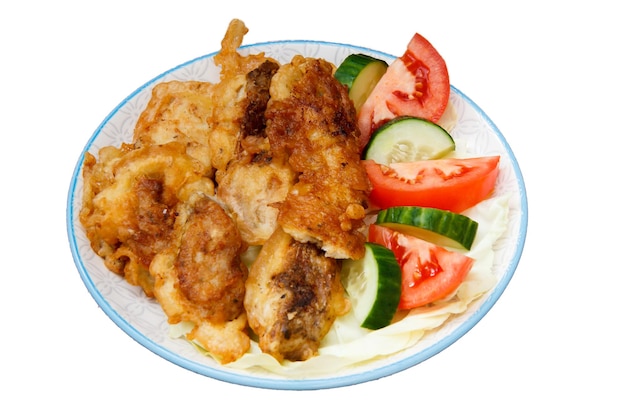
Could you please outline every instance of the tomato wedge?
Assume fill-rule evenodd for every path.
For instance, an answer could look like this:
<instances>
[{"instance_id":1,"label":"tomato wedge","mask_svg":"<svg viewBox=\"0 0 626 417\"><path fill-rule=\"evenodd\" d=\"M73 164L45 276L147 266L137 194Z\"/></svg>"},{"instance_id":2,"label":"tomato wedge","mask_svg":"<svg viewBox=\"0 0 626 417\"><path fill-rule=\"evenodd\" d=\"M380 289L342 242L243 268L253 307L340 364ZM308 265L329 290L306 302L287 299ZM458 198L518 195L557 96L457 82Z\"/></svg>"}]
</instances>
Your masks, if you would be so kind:
<instances>
[{"instance_id":1,"label":"tomato wedge","mask_svg":"<svg viewBox=\"0 0 626 417\"><path fill-rule=\"evenodd\" d=\"M387 166L379 164L371 160L362 160L372 186L370 197L371 202L378 207L383 209L395 206L415 206L430 207L459 213L475 205L487 197L494 189L499 170L499 155L473 158L459 159L454 158L398 163L394 163Z\"/></svg>"},{"instance_id":2,"label":"tomato wedge","mask_svg":"<svg viewBox=\"0 0 626 417\"><path fill-rule=\"evenodd\" d=\"M401 233L385 227L372 224L369 230L369 241L380 244L392 250L401 267L402 273L401 294L398 308L404 310L419 307L445 298L454 293L467 276L475 260L460 253L451 251L418 238Z\"/></svg>"},{"instance_id":3,"label":"tomato wedge","mask_svg":"<svg viewBox=\"0 0 626 417\"><path fill-rule=\"evenodd\" d=\"M361 143L363 149L366 145L373 131L385 122L397 116L412 116L424 118L436 123L444 112L447 106L450 94L450 85L448 71L445 61L431 43L422 36L416 33L408 44L406 52L400 57L391 63L386 72L379 81L362 107L358 116L358 124L361 134Z\"/></svg>"}]
</instances>

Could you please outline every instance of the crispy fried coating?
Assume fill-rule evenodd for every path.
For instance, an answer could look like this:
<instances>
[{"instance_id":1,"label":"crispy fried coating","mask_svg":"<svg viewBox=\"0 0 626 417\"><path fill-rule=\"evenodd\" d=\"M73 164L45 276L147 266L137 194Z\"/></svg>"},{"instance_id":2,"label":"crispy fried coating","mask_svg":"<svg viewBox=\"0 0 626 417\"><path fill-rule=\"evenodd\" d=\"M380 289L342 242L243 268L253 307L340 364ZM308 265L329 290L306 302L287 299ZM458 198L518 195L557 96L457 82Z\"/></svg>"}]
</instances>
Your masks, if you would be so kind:
<instances>
[{"instance_id":1,"label":"crispy fried coating","mask_svg":"<svg viewBox=\"0 0 626 417\"><path fill-rule=\"evenodd\" d=\"M264 54L241 56L237 51L247 30L242 21L235 19L230 24L222 42L222 50L214 57L215 64L221 66L220 82L216 84L197 81L172 81L160 83L153 87L151 99L140 116L134 130L133 143L138 147L175 141L186 144L188 154L205 164L208 175L213 168L223 170L238 153L240 140L252 131L258 131L260 122L264 122L263 114L269 95L269 80L278 67L277 63L264 57Z\"/></svg>"},{"instance_id":2,"label":"crispy fried coating","mask_svg":"<svg viewBox=\"0 0 626 417\"><path fill-rule=\"evenodd\" d=\"M217 173L216 178L218 183L217 196L228 207L235 217L243 238L249 245L262 245L276 229L278 210L275 205L285 199L288 191L295 181L295 173L284 157L275 157L271 151L267 138L263 136L265 131L265 110L270 97L269 90L271 79L279 67L275 62L266 61L257 68L247 74L246 94L248 104L242 124L242 132L244 136L240 142L240 151L236 159L230 162L226 169Z\"/></svg>"},{"instance_id":3,"label":"crispy fried coating","mask_svg":"<svg viewBox=\"0 0 626 417\"><path fill-rule=\"evenodd\" d=\"M221 66L221 70L222 78L230 78L242 74L246 74L253 70L269 58L265 57L265 53L252 54L244 55L239 53L238 49L242 44L244 36L247 34L248 30L243 21L234 18L229 24L226 32L221 44L221 51L214 57L215 64Z\"/></svg>"},{"instance_id":4,"label":"crispy fried coating","mask_svg":"<svg viewBox=\"0 0 626 417\"><path fill-rule=\"evenodd\" d=\"M247 115L256 96L249 93L249 81L254 82L260 76L252 75L252 79L248 76L268 61L275 63L277 62L265 57L264 53L244 55L239 54L237 48L241 46L242 39L248 30L240 20L235 19L230 24L222 43L222 49L214 58L215 64L221 66L221 81L214 86L211 93L212 110L207 120L212 129L209 135L209 142L212 164L217 170L224 170L230 161L234 160L240 152L240 140L247 135L243 127L248 123Z\"/></svg>"},{"instance_id":5,"label":"crispy fried coating","mask_svg":"<svg viewBox=\"0 0 626 417\"><path fill-rule=\"evenodd\" d=\"M262 248L257 259L252 265L246 285L246 291L244 304L247 312L249 325L259 338L259 345L262 351L271 355L280 361L284 359L295 361L305 360L317 354L320 343L331 327L336 317L347 313L350 307L349 301L345 298L340 279L340 261L327 257L315 244L298 242L279 227Z\"/></svg>"},{"instance_id":6,"label":"crispy fried coating","mask_svg":"<svg viewBox=\"0 0 626 417\"><path fill-rule=\"evenodd\" d=\"M154 256L169 244L176 216L176 207L179 202L187 200L192 193L202 192L210 195L214 193L214 183L204 175L204 166L186 154L184 144L171 142L166 144L135 149L132 145L124 145L120 148L106 147L99 151L99 161L92 154L86 154L83 171L84 182L83 203L79 217L94 251L103 258L107 267L112 271L125 277L130 284L141 286L148 296L153 296L153 280L147 270Z\"/></svg>"},{"instance_id":7,"label":"crispy fried coating","mask_svg":"<svg viewBox=\"0 0 626 417\"><path fill-rule=\"evenodd\" d=\"M242 133L244 137L251 136L264 136L266 124L265 113L270 96L270 86L272 78L280 66L275 62L267 60L258 67L250 71L246 76L246 91L247 105L242 122Z\"/></svg>"},{"instance_id":8,"label":"crispy fried coating","mask_svg":"<svg viewBox=\"0 0 626 417\"><path fill-rule=\"evenodd\" d=\"M280 206L278 222L286 232L300 242L316 242L330 257L358 259L364 255L364 219L370 185L360 160L355 109L347 94L347 89L333 77L334 66L324 60L297 56L289 64L283 65L273 78L270 90L271 98L266 111L267 125L266 130L273 154L285 153L291 166L299 175L296 183Z\"/></svg>"},{"instance_id":9,"label":"crispy fried coating","mask_svg":"<svg viewBox=\"0 0 626 417\"><path fill-rule=\"evenodd\" d=\"M154 293L167 316L169 323L176 324L182 321L194 323L194 328L186 337L199 343L214 357L222 363L234 361L249 349L250 342L246 330L245 312L243 307L245 284L248 271L240 255L248 248L243 241L233 220L216 201L201 194L195 194L177 207L178 215L169 246L155 256L150 266L150 273L155 278Z\"/></svg>"},{"instance_id":10,"label":"crispy fried coating","mask_svg":"<svg viewBox=\"0 0 626 417\"><path fill-rule=\"evenodd\" d=\"M185 144L187 153L205 165L207 175L211 175L211 150L208 139L211 128L207 119L211 112L213 105L209 95L214 85L208 82L190 81L171 81L157 84L153 87L151 98L138 120L134 130L133 142L137 148L154 144L162 144L174 141Z\"/></svg>"},{"instance_id":11,"label":"crispy fried coating","mask_svg":"<svg viewBox=\"0 0 626 417\"><path fill-rule=\"evenodd\" d=\"M250 149L239 158L231 163L219 180L219 185L217 189L217 196L229 209L235 218L243 239L249 245L260 245L264 244L277 227L278 209L276 205L284 200L296 179L296 174L284 158L273 157L268 145L251 150L251 145L244 145L254 139L265 145L268 141L257 137L248 137L243 143L245 148Z\"/></svg>"}]
</instances>

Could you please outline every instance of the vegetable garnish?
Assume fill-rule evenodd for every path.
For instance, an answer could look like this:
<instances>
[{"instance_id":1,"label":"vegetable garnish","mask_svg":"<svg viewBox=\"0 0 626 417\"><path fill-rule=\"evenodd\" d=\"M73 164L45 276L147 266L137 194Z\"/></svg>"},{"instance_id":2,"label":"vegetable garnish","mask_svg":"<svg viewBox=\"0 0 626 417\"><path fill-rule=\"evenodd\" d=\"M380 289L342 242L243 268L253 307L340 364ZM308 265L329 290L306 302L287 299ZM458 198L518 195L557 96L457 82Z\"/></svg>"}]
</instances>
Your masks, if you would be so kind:
<instances>
[{"instance_id":1,"label":"vegetable garnish","mask_svg":"<svg viewBox=\"0 0 626 417\"><path fill-rule=\"evenodd\" d=\"M398 116L384 124L374 132L364 152L364 159L369 159L381 164L387 165L399 162L410 162L421 160L440 159L455 150L455 143L451 135L442 127L428 120L410 116Z\"/></svg>"},{"instance_id":2,"label":"vegetable garnish","mask_svg":"<svg viewBox=\"0 0 626 417\"><path fill-rule=\"evenodd\" d=\"M357 112L358 112L381 78L386 72L388 65L385 61L363 54L352 54L347 57L336 70L335 74L335 78L343 84L347 86L349 90L349 96L353 101Z\"/></svg>"},{"instance_id":3,"label":"vegetable garnish","mask_svg":"<svg viewBox=\"0 0 626 417\"><path fill-rule=\"evenodd\" d=\"M472 158L452 158L436 160L429 160L401 163L393 163L388 166L379 164L370 160L364 160L363 162L373 187L370 197L371 202L379 208L386 208L396 206L417 206L438 208L459 213L473 206L487 197L493 192L498 174L499 156L489 156Z\"/></svg>"},{"instance_id":4,"label":"vegetable garnish","mask_svg":"<svg viewBox=\"0 0 626 417\"><path fill-rule=\"evenodd\" d=\"M369 233L370 241L380 244L393 251L402 269L402 289L398 308L405 310L423 306L450 296L460 286L472 267L474 260L460 253L449 251L442 247L410 235L405 234L383 226L371 225Z\"/></svg>"},{"instance_id":5,"label":"vegetable garnish","mask_svg":"<svg viewBox=\"0 0 626 417\"><path fill-rule=\"evenodd\" d=\"M470 249L475 238L479 223L464 215L445 210L425 207L400 206L381 210L376 217L376 224L443 246L447 246L462 249Z\"/></svg>"},{"instance_id":6,"label":"vegetable garnish","mask_svg":"<svg viewBox=\"0 0 626 417\"><path fill-rule=\"evenodd\" d=\"M386 326L390 324L397 310L401 295L401 270L392 250L382 245L367 242L365 256L358 260L345 260L342 270L342 282L350 299L354 315L361 321L361 327L375 330Z\"/></svg>"},{"instance_id":7,"label":"vegetable garnish","mask_svg":"<svg viewBox=\"0 0 626 417\"><path fill-rule=\"evenodd\" d=\"M383 123L395 117L405 115L419 117L435 122L441 118L448 104L451 89L449 79L448 71L445 61L431 43L422 36L416 33L408 44L406 52L392 63L363 105L359 113L359 128L361 132L361 143L364 148L371 134Z\"/></svg>"}]
</instances>

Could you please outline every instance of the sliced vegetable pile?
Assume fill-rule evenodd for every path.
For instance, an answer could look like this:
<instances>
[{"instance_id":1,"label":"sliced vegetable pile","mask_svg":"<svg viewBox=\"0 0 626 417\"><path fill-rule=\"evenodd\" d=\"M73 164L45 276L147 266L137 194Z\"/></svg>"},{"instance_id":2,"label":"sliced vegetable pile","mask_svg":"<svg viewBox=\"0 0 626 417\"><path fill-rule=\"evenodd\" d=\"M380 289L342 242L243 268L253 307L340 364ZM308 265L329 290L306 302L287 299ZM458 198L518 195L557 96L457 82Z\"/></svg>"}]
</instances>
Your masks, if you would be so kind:
<instances>
[{"instance_id":1,"label":"sliced vegetable pile","mask_svg":"<svg viewBox=\"0 0 626 417\"><path fill-rule=\"evenodd\" d=\"M499 156L452 157L456 145L452 135L437 123L449 105L451 87L445 61L433 46L421 35L416 34L409 43L406 52L389 65L375 58L360 54L348 56L337 70L335 77L347 86L357 111L361 136L362 162L372 185L370 198L374 219L369 228L366 256L362 259L343 262L342 280L353 305L354 314L364 328L375 330L391 324L399 310L409 310L452 297L476 262L464 253L471 249L479 224L462 213L490 196L494 189L499 171Z\"/></svg>"}]
</instances>

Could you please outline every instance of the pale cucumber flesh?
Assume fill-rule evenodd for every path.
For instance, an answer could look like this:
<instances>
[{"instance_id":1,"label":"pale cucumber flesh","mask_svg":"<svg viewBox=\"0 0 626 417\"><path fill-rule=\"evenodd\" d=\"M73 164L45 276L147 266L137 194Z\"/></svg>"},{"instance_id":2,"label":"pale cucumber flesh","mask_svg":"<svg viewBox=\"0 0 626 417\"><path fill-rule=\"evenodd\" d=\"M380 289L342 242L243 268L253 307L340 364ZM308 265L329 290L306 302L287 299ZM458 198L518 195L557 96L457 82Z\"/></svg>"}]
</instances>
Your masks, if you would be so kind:
<instances>
[{"instance_id":1,"label":"pale cucumber flesh","mask_svg":"<svg viewBox=\"0 0 626 417\"><path fill-rule=\"evenodd\" d=\"M380 245L367 242L365 256L358 260L344 260L342 268L342 282L351 302L354 314L364 328L375 330L386 326L390 324L397 310L400 298L401 276L400 267L392 251Z\"/></svg>"},{"instance_id":2,"label":"pale cucumber flesh","mask_svg":"<svg viewBox=\"0 0 626 417\"><path fill-rule=\"evenodd\" d=\"M438 159L455 150L455 143L451 135L439 125L427 120L410 116L401 116L386 123L374 132L364 152L364 158L372 160L380 164L387 165L391 163Z\"/></svg>"}]
</instances>

